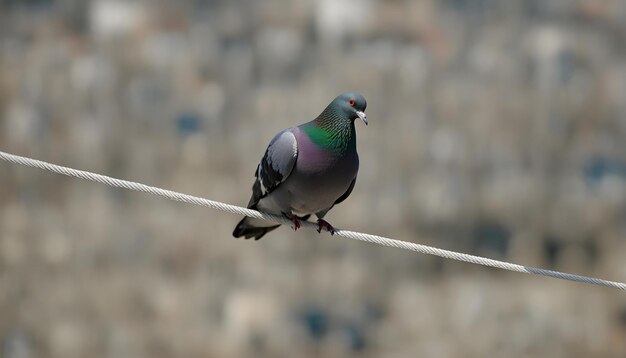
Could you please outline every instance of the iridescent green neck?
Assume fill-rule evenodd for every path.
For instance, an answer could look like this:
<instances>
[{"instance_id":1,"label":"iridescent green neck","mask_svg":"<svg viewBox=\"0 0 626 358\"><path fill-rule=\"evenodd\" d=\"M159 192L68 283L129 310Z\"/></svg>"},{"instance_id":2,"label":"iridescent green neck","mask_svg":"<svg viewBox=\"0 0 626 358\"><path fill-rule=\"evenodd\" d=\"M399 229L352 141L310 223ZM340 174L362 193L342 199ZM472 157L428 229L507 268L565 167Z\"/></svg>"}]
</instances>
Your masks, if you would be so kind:
<instances>
[{"instance_id":1,"label":"iridescent green neck","mask_svg":"<svg viewBox=\"0 0 626 358\"><path fill-rule=\"evenodd\" d=\"M324 125L324 123L316 123L314 120L301 127L313 143L322 148L334 151L339 154L341 154L356 150L356 136L354 123L350 122L348 125L342 124L328 125Z\"/></svg>"}]
</instances>

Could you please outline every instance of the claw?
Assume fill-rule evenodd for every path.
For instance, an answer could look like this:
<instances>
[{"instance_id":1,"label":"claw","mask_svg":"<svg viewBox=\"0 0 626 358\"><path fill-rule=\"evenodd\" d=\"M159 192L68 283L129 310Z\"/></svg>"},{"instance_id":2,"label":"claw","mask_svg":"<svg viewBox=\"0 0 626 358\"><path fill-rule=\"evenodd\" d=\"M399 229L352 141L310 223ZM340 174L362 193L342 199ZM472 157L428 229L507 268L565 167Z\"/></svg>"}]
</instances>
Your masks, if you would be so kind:
<instances>
[{"instance_id":1,"label":"claw","mask_svg":"<svg viewBox=\"0 0 626 358\"><path fill-rule=\"evenodd\" d=\"M301 226L301 224L299 218L295 215L294 214L291 218L294 226L294 231L297 231Z\"/></svg>"},{"instance_id":2,"label":"claw","mask_svg":"<svg viewBox=\"0 0 626 358\"><path fill-rule=\"evenodd\" d=\"M335 231L334 227L329 223L326 221L322 219L318 219L317 224L318 222L318 230L317 228L318 233L321 233L321 231L323 228L325 229L333 235L334 235Z\"/></svg>"}]
</instances>

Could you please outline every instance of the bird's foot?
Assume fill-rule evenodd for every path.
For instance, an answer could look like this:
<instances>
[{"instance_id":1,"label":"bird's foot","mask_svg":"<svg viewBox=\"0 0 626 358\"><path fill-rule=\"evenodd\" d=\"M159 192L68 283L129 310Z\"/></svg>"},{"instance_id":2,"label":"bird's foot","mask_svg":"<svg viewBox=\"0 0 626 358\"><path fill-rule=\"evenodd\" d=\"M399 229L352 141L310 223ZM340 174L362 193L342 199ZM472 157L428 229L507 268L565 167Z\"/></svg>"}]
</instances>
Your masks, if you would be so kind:
<instances>
[{"instance_id":1,"label":"bird's foot","mask_svg":"<svg viewBox=\"0 0 626 358\"><path fill-rule=\"evenodd\" d=\"M294 231L297 231L301 226L300 220L297 215L292 215L291 219L293 223L294 227Z\"/></svg>"},{"instance_id":2,"label":"bird's foot","mask_svg":"<svg viewBox=\"0 0 626 358\"><path fill-rule=\"evenodd\" d=\"M322 229L325 229L333 235L334 235L335 231L334 227L329 223L326 221L322 219L318 219L317 224L318 222L318 230L317 228L318 233L321 233Z\"/></svg>"}]
</instances>

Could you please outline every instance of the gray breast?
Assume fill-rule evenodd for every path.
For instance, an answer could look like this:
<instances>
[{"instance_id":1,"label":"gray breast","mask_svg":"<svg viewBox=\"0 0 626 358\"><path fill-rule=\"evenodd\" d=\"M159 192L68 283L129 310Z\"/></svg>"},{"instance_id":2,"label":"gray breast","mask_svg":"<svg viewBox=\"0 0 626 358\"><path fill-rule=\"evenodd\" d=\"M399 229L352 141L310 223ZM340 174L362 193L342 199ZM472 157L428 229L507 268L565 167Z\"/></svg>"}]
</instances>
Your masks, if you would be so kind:
<instances>
[{"instance_id":1,"label":"gray breast","mask_svg":"<svg viewBox=\"0 0 626 358\"><path fill-rule=\"evenodd\" d=\"M287 197L289 206L293 212L301 215L316 213L331 207L337 199L347 191L352 181L356 176L358 169L358 157L356 152L350 155L329 159L324 166L319 166L311 167L307 165L306 160L298 160L293 172L283 186Z\"/></svg>"}]
</instances>

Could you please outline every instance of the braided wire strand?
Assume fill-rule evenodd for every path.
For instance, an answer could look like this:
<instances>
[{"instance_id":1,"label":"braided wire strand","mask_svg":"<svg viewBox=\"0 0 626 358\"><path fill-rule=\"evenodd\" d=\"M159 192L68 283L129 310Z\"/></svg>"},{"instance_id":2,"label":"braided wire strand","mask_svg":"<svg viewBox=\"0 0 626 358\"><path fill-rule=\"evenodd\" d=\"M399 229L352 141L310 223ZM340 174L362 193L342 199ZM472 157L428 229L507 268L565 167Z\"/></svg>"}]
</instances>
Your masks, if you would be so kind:
<instances>
[{"instance_id":1,"label":"braided wire strand","mask_svg":"<svg viewBox=\"0 0 626 358\"><path fill-rule=\"evenodd\" d=\"M292 225L292 221L283 217L199 197L125 180L118 179L103 175L75 169L25 157L15 155L0 151L0 159L9 162L29 167L37 168L66 176L78 178L100 183L110 186L142 192L167 198L171 200L192 204L258 219L262 219L288 225ZM539 268L531 267L438 248L410 242L364 233L339 229L336 228L335 235L342 237L365 242L437 256L443 258L521 273L543 276L617 289L626 291L625 283L578 275ZM317 229L317 225L311 222L303 221L302 227Z\"/></svg>"}]
</instances>

